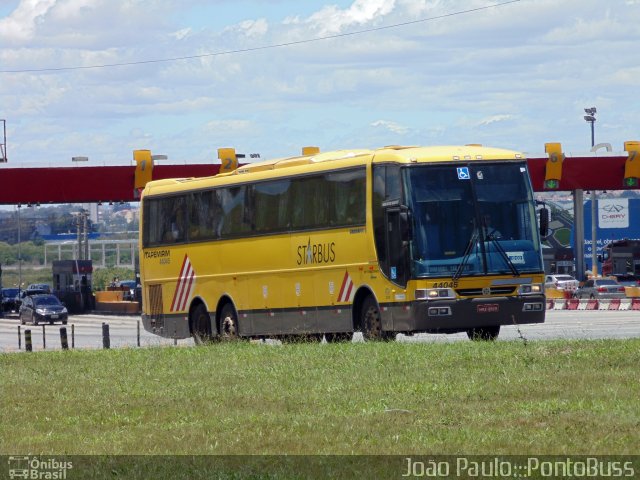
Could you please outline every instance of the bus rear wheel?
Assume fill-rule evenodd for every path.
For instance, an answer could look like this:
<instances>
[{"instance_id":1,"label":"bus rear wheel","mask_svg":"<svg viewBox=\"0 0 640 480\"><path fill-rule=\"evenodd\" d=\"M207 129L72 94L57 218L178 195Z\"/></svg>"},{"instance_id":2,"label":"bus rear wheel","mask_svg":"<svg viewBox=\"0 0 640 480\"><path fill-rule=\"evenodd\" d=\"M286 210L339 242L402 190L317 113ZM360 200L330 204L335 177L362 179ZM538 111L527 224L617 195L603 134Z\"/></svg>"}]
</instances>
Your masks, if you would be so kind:
<instances>
[{"instance_id":1,"label":"bus rear wheel","mask_svg":"<svg viewBox=\"0 0 640 480\"><path fill-rule=\"evenodd\" d=\"M500 330L500 326L486 326L482 327L477 327L471 328L467 330L467 334L469 338L474 341L492 341L496 340L499 334Z\"/></svg>"},{"instance_id":2,"label":"bus rear wheel","mask_svg":"<svg viewBox=\"0 0 640 480\"><path fill-rule=\"evenodd\" d=\"M203 304L199 304L193 311L191 321L193 338L196 345L202 345L212 341L210 318L206 308Z\"/></svg>"},{"instance_id":3,"label":"bus rear wheel","mask_svg":"<svg viewBox=\"0 0 640 480\"><path fill-rule=\"evenodd\" d=\"M362 331L365 341L385 341L392 340L394 335L392 332L386 332L382 330L382 323L380 311L376 301L372 296L367 296L362 304L361 315L361 319Z\"/></svg>"},{"instance_id":4,"label":"bus rear wheel","mask_svg":"<svg viewBox=\"0 0 640 480\"><path fill-rule=\"evenodd\" d=\"M226 303L222 308L220 315L220 338L227 341L239 339L238 330L238 322L237 315L233 306L231 303Z\"/></svg>"}]
</instances>

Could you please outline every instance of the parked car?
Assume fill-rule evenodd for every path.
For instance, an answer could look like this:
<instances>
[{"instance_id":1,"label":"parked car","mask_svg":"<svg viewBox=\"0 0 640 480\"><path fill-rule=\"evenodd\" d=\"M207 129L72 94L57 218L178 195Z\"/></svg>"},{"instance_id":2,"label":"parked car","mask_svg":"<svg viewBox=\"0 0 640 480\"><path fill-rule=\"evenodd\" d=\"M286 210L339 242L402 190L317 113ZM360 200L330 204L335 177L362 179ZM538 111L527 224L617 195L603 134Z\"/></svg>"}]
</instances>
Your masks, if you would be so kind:
<instances>
[{"instance_id":1,"label":"parked car","mask_svg":"<svg viewBox=\"0 0 640 480\"><path fill-rule=\"evenodd\" d=\"M4 312L18 311L18 307L16 303L16 298L20 291L18 288L2 288L1 294L2 310Z\"/></svg>"},{"instance_id":2,"label":"parked car","mask_svg":"<svg viewBox=\"0 0 640 480\"><path fill-rule=\"evenodd\" d=\"M16 310L19 310L22 303L27 296L31 296L45 294L50 294L50 292L44 289L29 288L25 290L19 290L19 294L15 298Z\"/></svg>"},{"instance_id":3,"label":"parked car","mask_svg":"<svg viewBox=\"0 0 640 480\"><path fill-rule=\"evenodd\" d=\"M614 279L623 286L636 287L640 286L640 277L636 275L632 274L614 274L609 277Z\"/></svg>"},{"instance_id":4,"label":"parked car","mask_svg":"<svg viewBox=\"0 0 640 480\"><path fill-rule=\"evenodd\" d=\"M133 301L136 297L136 290L137 284L135 280L125 280L119 282L119 286L123 291L123 300L128 301Z\"/></svg>"},{"instance_id":5,"label":"parked car","mask_svg":"<svg viewBox=\"0 0 640 480\"><path fill-rule=\"evenodd\" d=\"M27 288L27 290L31 291L32 290L40 290L45 291L45 293L49 294L51 293L51 289L49 285L47 284L41 283L37 283L39 284L30 284Z\"/></svg>"},{"instance_id":6,"label":"parked car","mask_svg":"<svg viewBox=\"0 0 640 480\"><path fill-rule=\"evenodd\" d=\"M579 281L570 275L564 274L555 274L553 275L547 275L545 278L545 288L554 288L571 292L575 292L579 286Z\"/></svg>"},{"instance_id":7,"label":"parked car","mask_svg":"<svg viewBox=\"0 0 640 480\"><path fill-rule=\"evenodd\" d=\"M575 294L577 298L600 299L606 299L625 298L625 287L617 282L616 280L605 278L600 278L596 279L590 279L585 282L583 286L578 289Z\"/></svg>"},{"instance_id":8,"label":"parked car","mask_svg":"<svg viewBox=\"0 0 640 480\"><path fill-rule=\"evenodd\" d=\"M66 308L59 300L56 296L50 294L26 295L19 310L21 324L25 324L26 322L30 322L36 325L40 322L48 322L52 324L56 321L60 321L64 324L67 324L68 312Z\"/></svg>"}]
</instances>

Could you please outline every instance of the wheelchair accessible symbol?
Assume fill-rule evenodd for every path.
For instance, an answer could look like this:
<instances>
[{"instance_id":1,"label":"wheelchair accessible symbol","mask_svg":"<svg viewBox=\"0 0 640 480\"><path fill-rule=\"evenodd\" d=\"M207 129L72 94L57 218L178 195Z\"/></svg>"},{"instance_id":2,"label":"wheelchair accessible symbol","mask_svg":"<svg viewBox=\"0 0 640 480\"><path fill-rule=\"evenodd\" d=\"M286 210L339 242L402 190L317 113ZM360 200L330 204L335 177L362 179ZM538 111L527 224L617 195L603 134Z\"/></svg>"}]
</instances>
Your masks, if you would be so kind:
<instances>
[{"instance_id":1,"label":"wheelchair accessible symbol","mask_svg":"<svg viewBox=\"0 0 640 480\"><path fill-rule=\"evenodd\" d=\"M468 167L457 167L457 175L459 180L470 180L470 176L469 169Z\"/></svg>"}]
</instances>

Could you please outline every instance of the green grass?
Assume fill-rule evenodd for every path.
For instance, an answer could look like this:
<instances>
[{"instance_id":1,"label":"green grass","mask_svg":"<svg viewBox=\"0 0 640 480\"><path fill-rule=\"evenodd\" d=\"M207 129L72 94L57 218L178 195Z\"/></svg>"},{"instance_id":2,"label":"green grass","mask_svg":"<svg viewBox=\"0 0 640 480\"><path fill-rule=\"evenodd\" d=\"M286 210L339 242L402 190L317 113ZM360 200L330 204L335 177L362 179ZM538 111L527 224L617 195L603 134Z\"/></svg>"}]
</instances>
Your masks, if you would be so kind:
<instances>
[{"instance_id":1,"label":"green grass","mask_svg":"<svg viewBox=\"0 0 640 480\"><path fill-rule=\"evenodd\" d=\"M225 343L202 348L164 348L0 354L0 454L12 454L436 454L636 454L640 449L640 386L638 370L640 363L640 339L566 342L458 342L445 344L389 343L259 345L247 343Z\"/></svg>"}]
</instances>

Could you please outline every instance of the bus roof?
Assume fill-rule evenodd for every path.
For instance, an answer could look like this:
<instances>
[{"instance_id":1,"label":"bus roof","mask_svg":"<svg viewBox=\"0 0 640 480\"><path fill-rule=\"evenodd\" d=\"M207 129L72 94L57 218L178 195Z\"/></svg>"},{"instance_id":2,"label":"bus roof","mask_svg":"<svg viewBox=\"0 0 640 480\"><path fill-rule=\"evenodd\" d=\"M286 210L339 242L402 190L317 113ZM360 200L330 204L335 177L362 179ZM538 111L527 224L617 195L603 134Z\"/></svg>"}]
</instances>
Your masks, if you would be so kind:
<instances>
[{"instance_id":1,"label":"bus roof","mask_svg":"<svg viewBox=\"0 0 640 480\"><path fill-rule=\"evenodd\" d=\"M145 195L151 194L194 189L217 185L226 185L256 180L277 178L286 175L317 172L335 168L345 168L372 163L401 163L412 164L459 161L522 160L526 157L521 152L472 144L461 146L435 146L425 147L392 145L377 149L359 149L331 151L292 157L279 158L242 165L235 171L210 177L166 179L149 182L145 188Z\"/></svg>"}]
</instances>

